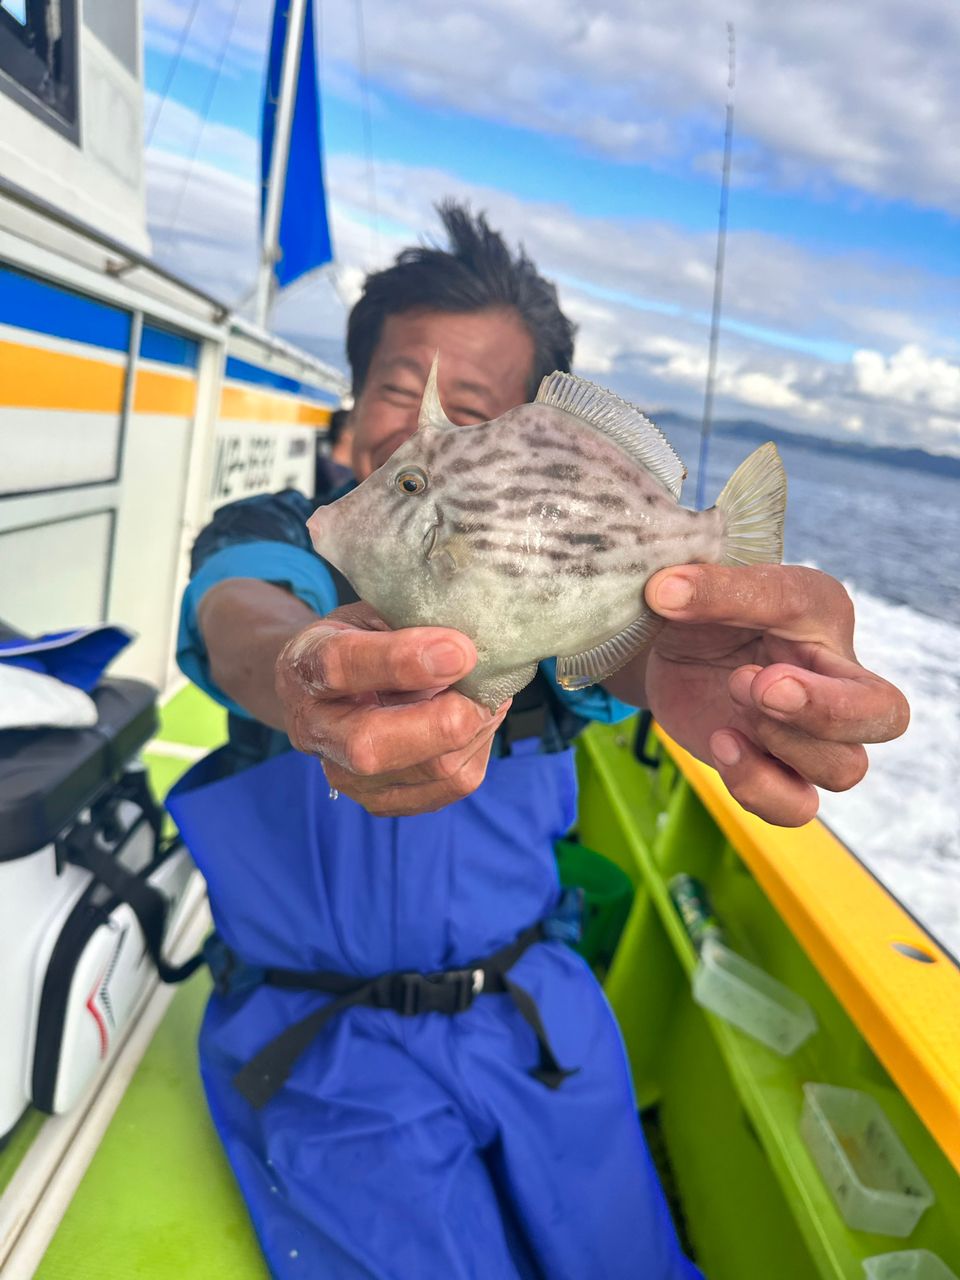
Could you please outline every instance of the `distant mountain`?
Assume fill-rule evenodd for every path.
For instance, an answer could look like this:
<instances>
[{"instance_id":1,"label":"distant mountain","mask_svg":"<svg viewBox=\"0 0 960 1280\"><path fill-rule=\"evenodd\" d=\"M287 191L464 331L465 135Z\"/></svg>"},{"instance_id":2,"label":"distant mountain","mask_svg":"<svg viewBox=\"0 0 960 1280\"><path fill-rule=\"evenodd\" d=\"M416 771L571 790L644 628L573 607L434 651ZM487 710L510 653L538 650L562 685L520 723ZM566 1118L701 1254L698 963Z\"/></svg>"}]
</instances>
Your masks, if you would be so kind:
<instances>
[{"instance_id":1,"label":"distant mountain","mask_svg":"<svg viewBox=\"0 0 960 1280\"><path fill-rule=\"evenodd\" d=\"M918 448L903 448L865 444L855 441L841 441L804 433L793 432L758 421L720 419L713 423L713 432L722 436L762 442L769 440L820 454L832 454L873 461L894 467L911 469L947 477L960 477L960 457L951 455L937 455ZM667 430L673 425L700 431L700 421L666 409L651 413L652 420Z\"/></svg>"}]
</instances>

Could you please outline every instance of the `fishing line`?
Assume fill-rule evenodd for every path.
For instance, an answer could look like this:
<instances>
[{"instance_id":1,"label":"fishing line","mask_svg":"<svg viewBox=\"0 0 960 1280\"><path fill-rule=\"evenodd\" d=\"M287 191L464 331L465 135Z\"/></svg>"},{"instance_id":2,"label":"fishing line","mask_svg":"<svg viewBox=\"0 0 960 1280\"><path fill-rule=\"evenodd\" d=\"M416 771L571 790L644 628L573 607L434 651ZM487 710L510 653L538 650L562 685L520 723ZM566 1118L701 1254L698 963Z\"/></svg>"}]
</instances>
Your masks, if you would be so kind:
<instances>
[{"instance_id":1,"label":"fishing line","mask_svg":"<svg viewBox=\"0 0 960 1280\"><path fill-rule=\"evenodd\" d=\"M173 230L178 220L185 192L193 173L199 149L214 96L219 83L227 51L230 45L238 16L241 0L234 0L233 10L226 34L219 51L214 74L209 84L202 110L200 127L195 136L190 158L181 182L172 217L168 218L164 228L165 231Z\"/></svg>"},{"instance_id":2,"label":"fishing line","mask_svg":"<svg viewBox=\"0 0 960 1280\"><path fill-rule=\"evenodd\" d=\"M173 60L170 66L152 119L148 128L145 144L145 148L149 148L151 144L153 135L173 81L180 64L187 39L192 29L195 18L198 11L200 0L193 0L192 7L187 21L181 32L179 43Z\"/></svg>"},{"instance_id":3,"label":"fishing line","mask_svg":"<svg viewBox=\"0 0 960 1280\"><path fill-rule=\"evenodd\" d=\"M702 509L705 489L708 444L711 430L717 355L722 298L732 140L733 135L736 58L734 23L728 21L728 72L725 134L714 287L706 387L697 476L696 507Z\"/></svg>"}]
</instances>

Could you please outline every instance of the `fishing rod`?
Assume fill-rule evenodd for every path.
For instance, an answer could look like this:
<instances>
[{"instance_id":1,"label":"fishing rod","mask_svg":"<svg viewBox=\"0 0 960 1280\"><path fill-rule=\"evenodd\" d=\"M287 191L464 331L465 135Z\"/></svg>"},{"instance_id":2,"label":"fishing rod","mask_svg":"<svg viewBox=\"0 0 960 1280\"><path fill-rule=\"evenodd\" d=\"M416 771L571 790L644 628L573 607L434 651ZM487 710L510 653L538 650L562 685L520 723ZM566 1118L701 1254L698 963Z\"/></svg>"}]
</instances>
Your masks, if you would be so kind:
<instances>
[{"instance_id":1,"label":"fishing rod","mask_svg":"<svg viewBox=\"0 0 960 1280\"><path fill-rule=\"evenodd\" d=\"M714 286L707 374L697 476L696 507L700 510L703 505L709 440L711 431L718 342L721 311L726 238L729 185L733 131L736 60L734 23L728 21L728 72L725 135Z\"/></svg>"}]
</instances>

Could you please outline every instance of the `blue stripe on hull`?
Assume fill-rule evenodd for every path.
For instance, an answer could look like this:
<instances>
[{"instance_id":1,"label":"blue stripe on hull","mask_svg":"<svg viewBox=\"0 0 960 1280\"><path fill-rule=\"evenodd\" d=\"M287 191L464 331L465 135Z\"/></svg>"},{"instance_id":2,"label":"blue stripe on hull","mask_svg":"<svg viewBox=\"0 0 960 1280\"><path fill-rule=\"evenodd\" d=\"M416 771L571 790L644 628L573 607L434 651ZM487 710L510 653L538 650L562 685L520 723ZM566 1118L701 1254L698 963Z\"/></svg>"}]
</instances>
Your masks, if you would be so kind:
<instances>
[{"instance_id":1,"label":"blue stripe on hull","mask_svg":"<svg viewBox=\"0 0 960 1280\"><path fill-rule=\"evenodd\" d=\"M131 313L0 265L0 323L120 352L129 350Z\"/></svg>"},{"instance_id":2,"label":"blue stripe on hull","mask_svg":"<svg viewBox=\"0 0 960 1280\"><path fill-rule=\"evenodd\" d=\"M198 364L200 344L183 334L153 325L144 323L140 347L140 355L145 359L189 369L196 369Z\"/></svg>"},{"instance_id":3,"label":"blue stripe on hull","mask_svg":"<svg viewBox=\"0 0 960 1280\"><path fill-rule=\"evenodd\" d=\"M235 357L228 357L226 363L226 377L238 381L285 391L316 401L324 405L336 405L339 397L290 377L266 369Z\"/></svg>"}]
</instances>

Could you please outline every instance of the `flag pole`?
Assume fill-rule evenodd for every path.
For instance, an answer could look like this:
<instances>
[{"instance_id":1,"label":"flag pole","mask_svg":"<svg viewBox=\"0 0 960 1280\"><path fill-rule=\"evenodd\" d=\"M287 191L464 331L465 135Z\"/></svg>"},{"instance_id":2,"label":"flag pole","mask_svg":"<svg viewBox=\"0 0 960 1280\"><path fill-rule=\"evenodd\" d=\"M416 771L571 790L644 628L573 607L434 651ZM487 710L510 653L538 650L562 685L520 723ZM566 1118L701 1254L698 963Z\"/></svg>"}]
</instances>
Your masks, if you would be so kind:
<instances>
[{"instance_id":1,"label":"flag pole","mask_svg":"<svg viewBox=\"0 0 960 1280\"><path fill-rule=\"evenodd\" d=\"M709 347L708 365L697 477L696 508L703 509L708 447L711 430L724 271L728 200L734 115L735 63L735 32L733 23L728 21L728 73L725 136L713 301Z\"/></svg>"},{"instance_id":2,"label":"flag pole","mask_svg":"<svg viewBox=\"0 0 960 1280\"><path fill-rule=\"evenodd\" d=\"M279 235L301 51L307 0L277 0L278 4L288 3L287 22L279 92L275 117L273 140L264 214L260 261L257 282L255 317L260 328L266 328L273 292L273 274L279 251Z\"/></svg>"}]
</instances>

